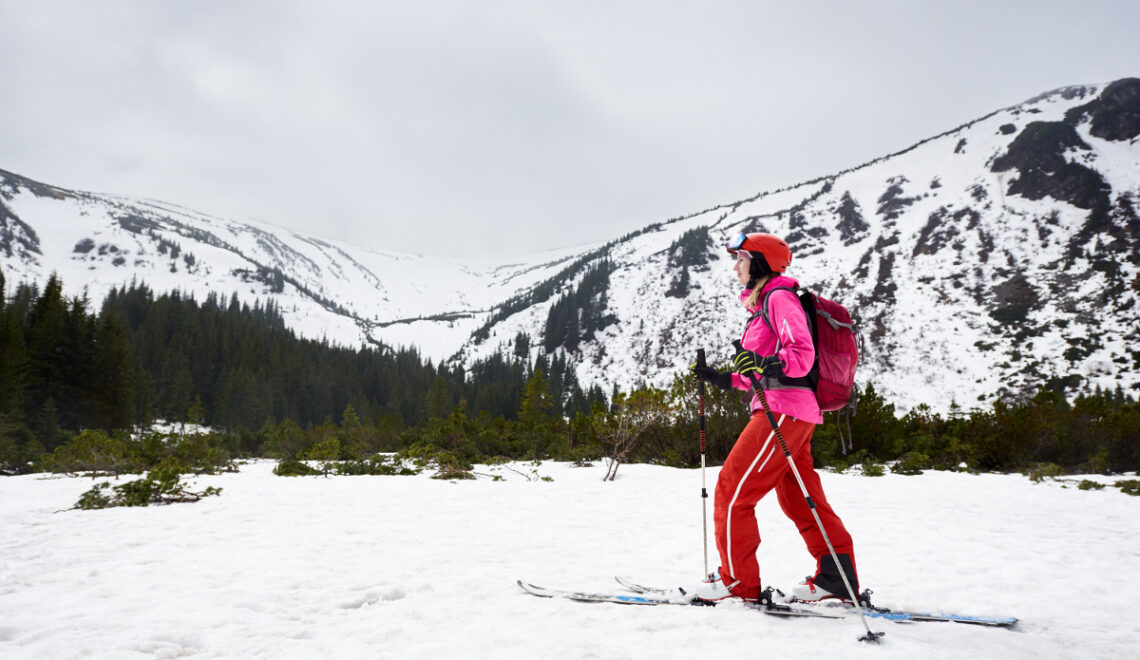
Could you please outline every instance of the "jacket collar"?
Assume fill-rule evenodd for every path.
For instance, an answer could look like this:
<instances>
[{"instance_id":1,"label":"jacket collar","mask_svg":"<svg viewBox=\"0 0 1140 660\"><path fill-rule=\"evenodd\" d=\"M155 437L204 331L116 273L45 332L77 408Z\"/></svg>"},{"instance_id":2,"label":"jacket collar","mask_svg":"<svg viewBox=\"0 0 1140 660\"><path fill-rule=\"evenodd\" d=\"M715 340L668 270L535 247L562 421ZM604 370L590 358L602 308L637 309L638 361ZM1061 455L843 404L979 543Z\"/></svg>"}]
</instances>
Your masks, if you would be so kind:
<instances>
[{"instance_id":1,"label":"jacket collar","mask_svg":"<svg viewBox=\"0 0 1140 660\"><path fill-rule=\"evenodd\" d=\"M762 294L766 293L772 289L779 287L784 287L795 288L799 286L798 281L793 278L781 275L776 275L767 282L762 289ZM746 308L750 314L754 314L759 311L759 307L747 307L747 300L752 293L752 289L744 289L739 296L741 302ZM763 296L761 296L758 302L763 302Z\"/></svg>"}]
</instances>

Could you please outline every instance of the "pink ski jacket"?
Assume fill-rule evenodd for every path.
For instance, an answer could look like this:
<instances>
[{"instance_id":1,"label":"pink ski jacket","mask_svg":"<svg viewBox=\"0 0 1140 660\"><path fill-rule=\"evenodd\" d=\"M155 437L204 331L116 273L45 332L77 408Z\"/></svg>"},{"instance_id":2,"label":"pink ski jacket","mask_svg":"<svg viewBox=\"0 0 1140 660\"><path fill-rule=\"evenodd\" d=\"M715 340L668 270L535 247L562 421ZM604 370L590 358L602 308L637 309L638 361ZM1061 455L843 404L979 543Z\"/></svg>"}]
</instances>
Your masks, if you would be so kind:
<instances>
[{"instance_id":1,"label":"pink ski jacket","mask_svg":"<svg viewBox=\"0 0 1140 660\"><path fill-rule=\"evenodd\" d=\"M763 356L776 355L783 364L783 373L791 378L808 375L815 358L815 350L804 311L796 295L788 291L778 291L768 299L769 317L776 333L770 329L758 312L760 308L748 308L749 314L755 315L748 324L741 339L742 347ZM822 416L814 391L798 389L764 390L773 413L782 413L801 420L816 424L822 424ZM797 287L798 281L778 274L765 284L759 300L762 304L764 294L777 287ZM733 387L749 392L752 386L747 379L739 374L732 373ZM753 413L763 408L758 395L753 395L751 409ZM740 297L744 305L752 291L746 289Z\"/></svg>"}]
</instances>

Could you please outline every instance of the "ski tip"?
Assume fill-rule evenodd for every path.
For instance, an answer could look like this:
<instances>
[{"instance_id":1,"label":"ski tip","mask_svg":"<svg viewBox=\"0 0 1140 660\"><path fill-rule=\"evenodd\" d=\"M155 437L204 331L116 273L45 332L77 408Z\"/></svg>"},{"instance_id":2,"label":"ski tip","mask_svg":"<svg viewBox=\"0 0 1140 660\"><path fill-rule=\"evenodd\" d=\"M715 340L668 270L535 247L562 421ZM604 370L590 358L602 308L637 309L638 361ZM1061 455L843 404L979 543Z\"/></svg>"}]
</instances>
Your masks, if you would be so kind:
<instances>
[{"instance_id":1,"label":"ski tip","mask_svg":"<svg viewBox=\"0 0 1140 660\"><path fill-rule=\"evenodd\" d=\"M548 596L541 587L526 582L519 578L516 582L519 587L524 591L533 595L542 596Z\"/></svg>"}]
</instances>

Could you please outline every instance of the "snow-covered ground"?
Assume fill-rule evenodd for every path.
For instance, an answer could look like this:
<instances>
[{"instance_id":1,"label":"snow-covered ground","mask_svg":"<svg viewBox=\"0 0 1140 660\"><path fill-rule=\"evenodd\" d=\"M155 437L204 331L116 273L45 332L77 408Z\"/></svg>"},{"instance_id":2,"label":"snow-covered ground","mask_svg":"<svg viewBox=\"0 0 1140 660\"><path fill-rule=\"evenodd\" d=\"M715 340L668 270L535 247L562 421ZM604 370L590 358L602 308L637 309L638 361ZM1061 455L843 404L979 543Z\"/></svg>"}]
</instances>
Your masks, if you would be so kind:
<instances>
[{"instance_id":1,"label":"snow-covered ground","mask_svg":"<svg viewBox=\"0 0 1140 660\"><path fill-rule=\"evenodd\" d=\"M276 478L271 462L256 462L234 474L200 477L197 486L222 486L223 493L192 505L65 512L93 480L36 476L0 478L0 658L264 657L269 658L690 658L702 657L889 658L1133 658L1140 647L1137 585L1140 569L1140 500L1116 490L1082 491L1056 483L1035 484L1018 475L977 475L931 472L920 477L823 474L828 495L856 538L861 578L881 605L1011 615L1022 619L1016 631L942 623L902 624L873 621L871 628L888 632L880 647L861 644L858 620L780 620L734 604L714 608L638 607L541 599L523 593L514 582L521 577L544 586L611 591L615 573L664 586L699 580L702 570L700 472L639 465L623 466L615 483L602 483L603 469L544 463L537 471L554 481L528 480L512 470L496 468L506 481L445 482L421 477ZM789 587L814 566L772 496L759 505L762 570L768 583Z\"/></svg>"}]
</instances>

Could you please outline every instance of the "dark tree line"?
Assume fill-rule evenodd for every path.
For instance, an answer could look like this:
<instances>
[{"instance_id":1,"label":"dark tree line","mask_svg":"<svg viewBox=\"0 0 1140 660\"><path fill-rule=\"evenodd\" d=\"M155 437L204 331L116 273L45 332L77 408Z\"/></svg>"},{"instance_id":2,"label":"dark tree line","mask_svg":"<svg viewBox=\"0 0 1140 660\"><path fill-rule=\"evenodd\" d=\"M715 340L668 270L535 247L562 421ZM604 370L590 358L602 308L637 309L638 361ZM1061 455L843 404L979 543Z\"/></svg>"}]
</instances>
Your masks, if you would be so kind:
<instances>
[{"instance_id":1,"label":"dark tree line","mask_svg":"<svg viewBox=\"0 0 1140 660\"><path fill-rule=\"evenodd\" d=\"M35 285L20 285L9 298L0 274L0 443L23 456L49 452L83 429L119 430L149 425L153 420L202 423L222 430L253 429L286 420L305 427L338 421L349 405L362 417L398 429L448 415L461 404L467 413L514 420L519 413L527 384L537 371L544 371L552 415L575 415L606 399L599 388L583 391L565 357L541 357L533 364L514 356L495 355L471 365L470 370L429 363L416 350L379 347L348 348L299 338L289 330L274 303L249 305L211 295L201 302L177 292L157 295L141 283L113 290L96 315L85 297L64 298L60 278L52 276L41 292Z\"/></svg>"},{"instance_id":2,"label":"dark tree line","mask_svg":"<svg viewBox=\"0 0 1140 660\"><path fill-rule=\"evenodd\" d=\"M534 286L531 290L511 298L496 307L485 324L472 334L477 343L489 339L493 325L523 310L542 303L554 296L561 287L563 282L573 278L588 264L600 258L605 258L611 243L583 255L553 276Z\"/></svg>"},{"instance_id":3,"label":"dark tree line","mask_svg":"<svg viewBox=\"0 0 1140 660\"><path fill-rule=\"evenodd\" d=\"M587 269L577 287L560 297L550 308L544 331L544 348L548 354L560 346L572 352L577 350L580 342L593 340L598 332L617 320L606 313L609 276L613 269L612 261L605 258Z\"/></svg>"},{"instance_id":4,"label":"dark tree line","mask_svg":"<svg viewBox=\"0 0 1140 660\"><path fill-rule=\"evenodd\" d=\"M398 451L447 463L466 464L496 457L588 461L609 455L605 439L621 440L621 460L697 466L696 385L686 374L677 374L669 390L642 389L627 396L615 389L611 402L597 386L583 390L564 351L527 361L531 339L520 333L511 355L496 354L465 369L426 363L415 350L374 347L351 349L295 337L273 304L250 306L209 296L203 303L175 292L158 296L140 284L113 291L96 315L84 296L65 299L59 279L52 277L42 289L24 284L0 298L0 473L72 468L81 457L102 457L91 470L126 461L133 467L176 455L189 466L214 451L211 465L235 456L262 455L286 459L363 460L379 451ZM1031 400L994 402L992 408L938 415L922 405L902 416L869 385L861 391L857 414L847 423L828 413L812 439L817 466L873 465L891 461L909 471L933 468L1007 471L1118 472L1140 470L1140 403L1120 389L1067 399L1059 391L1045 387ZM709 463L723 461L749 414L739 391L707 393ZM203 423L216 429L208 438L169 444L146 435L132 441L125 431L157 420ZM651 419L635 438L615 435L634 400ZM590 272L576 292L589 302L606 273ZM853 452L840 451L841 427L853 443ZM0 272L0 294L7 292Z\"/></svg>"},{"instance_id":5,"label":"dark tree line","mask_svg":"<svg viewBox=\"0 0 1140 660\"><path fill-rule=\"evenodd\" d=\"M81 297L66 299L62 294L62 283L54 275L40 292L35 286L20 286L9 300L0 295L0 430L26 442L37 441L48 451L61 443L60 429L85 427L120 428L129 426L135 419L133 393L133 366L128 332L121 319L112 316L98 317L87 313L88 300ZM5 285L0 274L0 291Z\"/></svg>"},{"instance_id":6,"label":"dark tree line","mask_svg":"<svg viewBox=\"0 0 1140 660\"><path fill-rule=\"evenodd\" d=\"M664 295L672 297L683 298L689 295L690 289L690 269L697 271L704 271L709 270L710 254L713 244L706 225L687 231L671 244L668 250L668 268L670 272L677 272Z\"/></svg>"}]
</instances>

